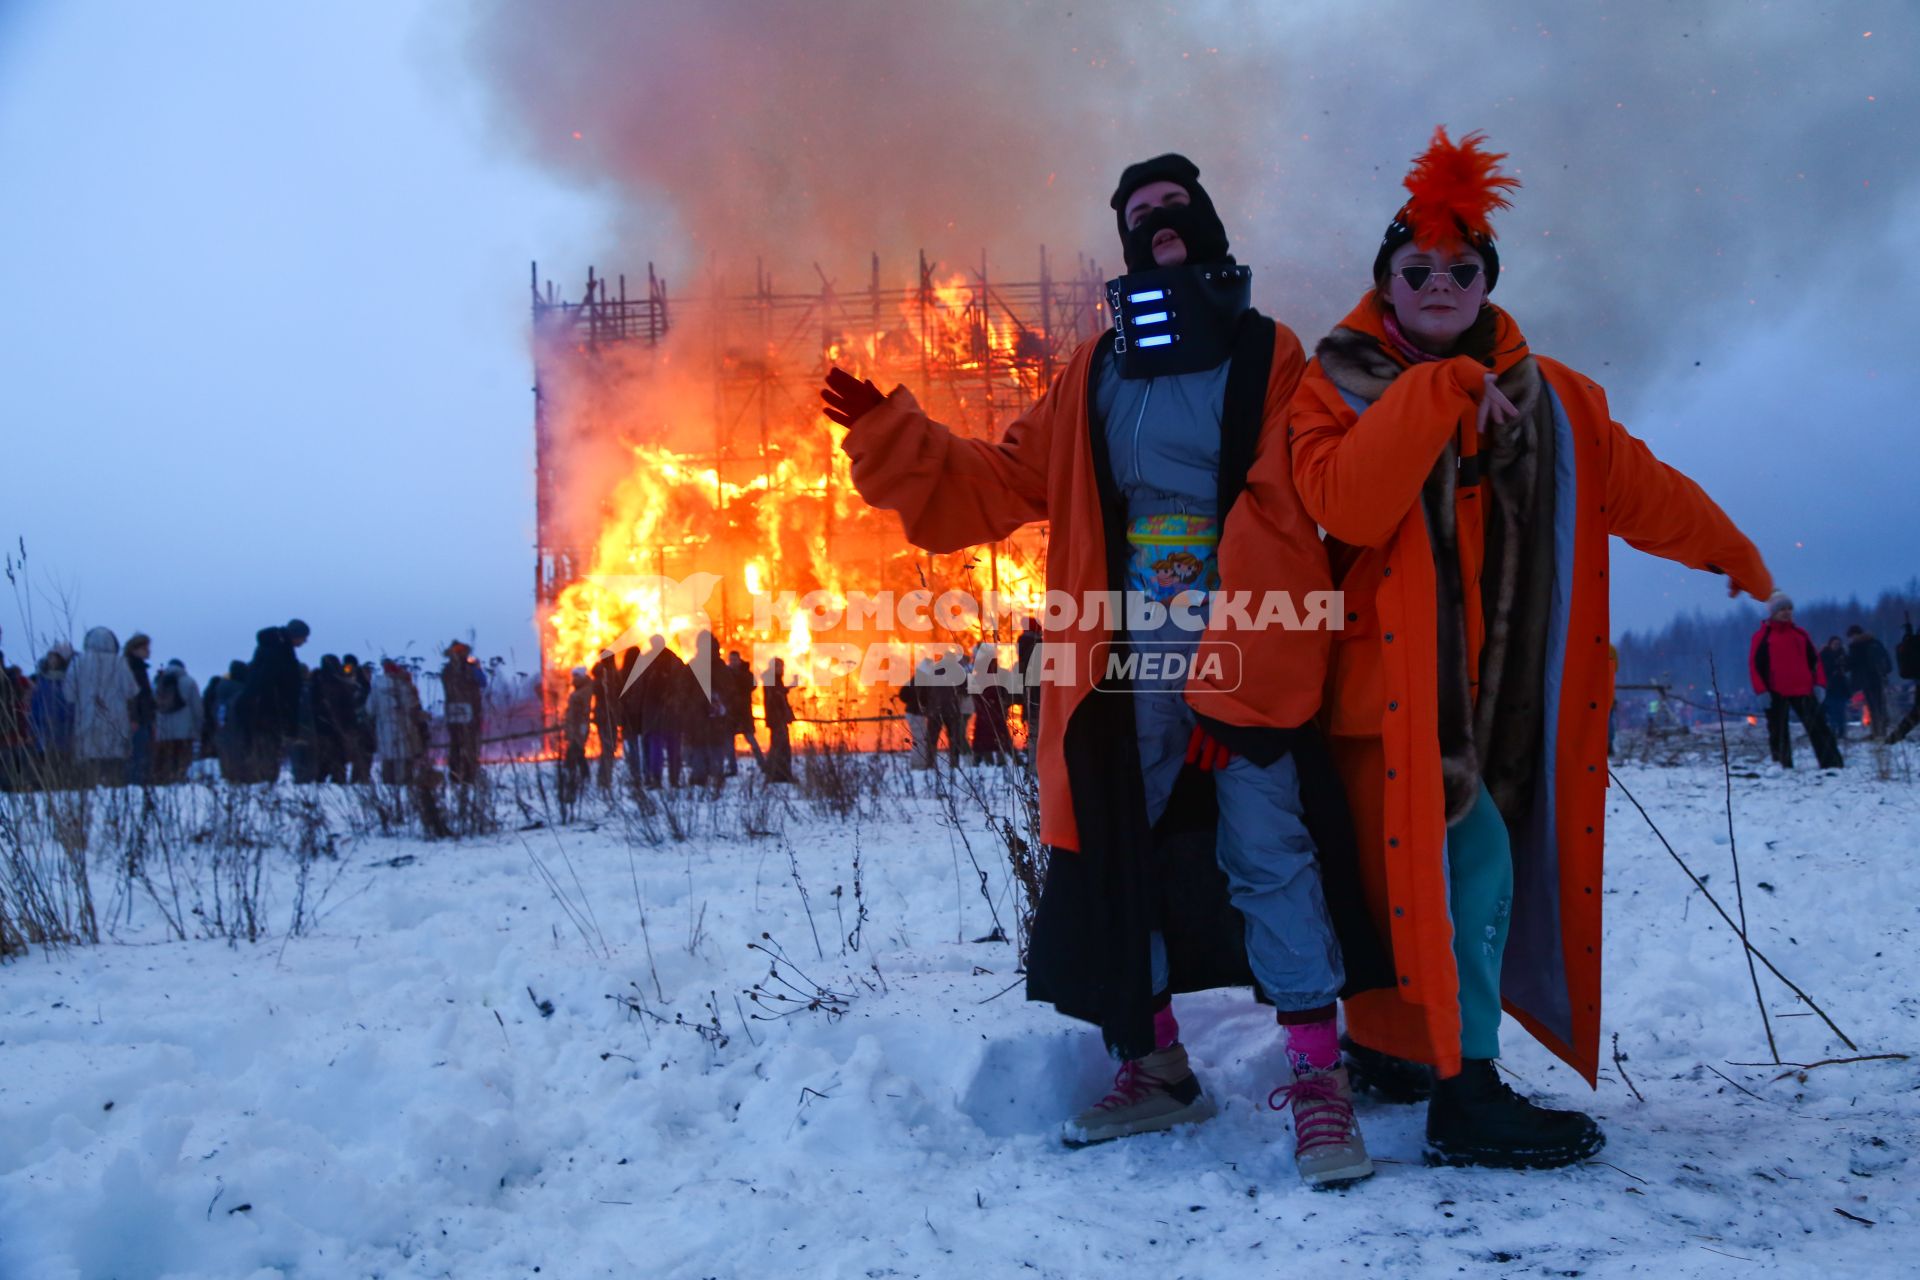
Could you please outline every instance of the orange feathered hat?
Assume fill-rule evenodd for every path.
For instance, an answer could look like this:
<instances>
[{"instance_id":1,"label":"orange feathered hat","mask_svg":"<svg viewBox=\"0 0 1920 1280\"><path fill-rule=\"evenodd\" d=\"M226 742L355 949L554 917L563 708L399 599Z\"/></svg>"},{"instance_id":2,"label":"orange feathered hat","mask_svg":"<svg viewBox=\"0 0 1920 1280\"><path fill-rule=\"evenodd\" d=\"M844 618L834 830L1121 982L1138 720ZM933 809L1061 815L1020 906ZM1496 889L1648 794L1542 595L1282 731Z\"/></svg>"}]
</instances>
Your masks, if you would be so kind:
<instances>
[{"instance_id":1,"label":"orange feathered hat","mask_svg":"<svg viewBox=\"0 0 1920 1280\"><path fill-rule=\"evenodd\" d=\"M1396 214L1383 237L1374 265L1375 282L1383 284L1392 254L1405 243L1414 242L1427 249L1465 244L1479 253L1485 261L1489 292L1497 281L1499 265L1489 216L1494 210L1512 207L1503 191L1519 187L1519 180L1498 171L1498 162L1506 158L1505 153L1491 153L1483 149L1484 133L1468 133L1455 144L1440 125L1425 152L1416 157L1404 183L1410 197Z\"/></svg>"}]
</instances>

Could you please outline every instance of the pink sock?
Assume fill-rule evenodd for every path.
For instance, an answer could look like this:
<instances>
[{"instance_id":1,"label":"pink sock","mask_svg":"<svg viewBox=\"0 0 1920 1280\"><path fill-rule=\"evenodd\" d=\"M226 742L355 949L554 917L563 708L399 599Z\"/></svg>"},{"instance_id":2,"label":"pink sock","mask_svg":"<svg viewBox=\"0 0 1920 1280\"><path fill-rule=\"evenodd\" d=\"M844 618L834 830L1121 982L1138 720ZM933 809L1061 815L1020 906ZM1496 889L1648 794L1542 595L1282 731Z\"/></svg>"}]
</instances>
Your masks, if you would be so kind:
<instances>
[{"instance_id":1,"label":"pink sock","mask_svg":"<svg viewBox=\"0 0 1920 1280\"><path fill-rule=\"evenodd\" d=\"M1163 1050L1178 1042L1179 1034L1179 1027L1170 1002L1154 1012L1154 1026L1156 1050Z\"/></svg>"},{"instance_id":2,"label":"pink sock","mask_svg":"<svg viewBox=\"0 0 1920 1280\"><path fill-rule=\"evenodd\" d=\"M1336 1019L1328 1018L1323 1020L1286 1026L1287 1056L1296 1074L1306 1071L1326 1071L1338 1066L1340 1062Z\"/></svg>"}]
</instances>

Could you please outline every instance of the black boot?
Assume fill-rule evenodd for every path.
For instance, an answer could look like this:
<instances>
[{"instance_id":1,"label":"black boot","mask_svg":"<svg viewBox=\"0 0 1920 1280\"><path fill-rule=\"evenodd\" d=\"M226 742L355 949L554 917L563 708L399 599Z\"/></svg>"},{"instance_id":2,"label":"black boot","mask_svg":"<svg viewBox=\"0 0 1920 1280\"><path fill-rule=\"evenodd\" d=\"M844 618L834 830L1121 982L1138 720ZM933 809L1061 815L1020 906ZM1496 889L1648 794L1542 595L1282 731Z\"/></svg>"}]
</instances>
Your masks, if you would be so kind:
<instances>
[{"instance_id":1,"label":"black boot","mask_svg":"<svg viewBox=\"0 0 1920 1280\"><path fill-rule=\"evenodd\" d=\"M1500 1079L1491 1059L1467 1059L1456 1077L1436 1080L1428 1110L1426 1160L1430 1164L1521 1169L1546 1169L1568 1165L1590 1158L1604 1145L1605 1137L1595 1120L1580 1112L1543 1109L1517 1094Z\"/></svg>"},{"instance_id":2,"label":"black boot","mask_svg":"<svg viewBox=\"0 0 1920 1280\"><path fill-rule=\"evenodd\" d=\"M1434 1083L1432 1069L1425 1064L1393 1056L1357 1043L1343 1035L1340 1040L1340 1047L1347 1066L1352 1087L1357 1092L1366 1092L1388 1103L1411 1104L1426 1100L1432 1095Z\"/></svg>"}]
</instances>

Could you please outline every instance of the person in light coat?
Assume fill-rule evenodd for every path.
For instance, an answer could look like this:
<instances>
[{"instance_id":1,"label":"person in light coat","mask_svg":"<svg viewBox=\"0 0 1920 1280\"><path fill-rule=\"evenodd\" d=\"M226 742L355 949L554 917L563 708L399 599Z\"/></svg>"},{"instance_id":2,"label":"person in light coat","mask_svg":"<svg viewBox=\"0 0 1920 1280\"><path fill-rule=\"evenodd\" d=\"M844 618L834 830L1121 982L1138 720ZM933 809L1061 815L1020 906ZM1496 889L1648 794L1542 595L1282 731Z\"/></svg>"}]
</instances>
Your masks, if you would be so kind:
<instances>
[{"instance_id":1,"label":"person in light coat","mask_svg":"<svg viewBox=\"0 0 1920 1280\"><path fill-rule=\"evenodd\" d=\"M178 658L169 661L153 682L156 711L154 732L155 744L154 781L161 783L184 781L194 756L194 744L202 735L205 719L204 702L200 687Z\"/></svg>"},{"instance_id":2,"label":"person in light coat","mask_svg":"<svg viewBox=\"0 0 1920 1280\"><path fill-rule=\"evenodd\" d=\"M135 677L121 654L117 635L108 627L96 626L86 633L82 652L75 657L64 683L65 694L74 707L74 756L80 768L82 781L90 785L125 785L132 746L131 704L139 692Z\"/></svg>"},{"instance_id":3,"label":"person in light coat","mask_svg":"<svg viewBox=\"0 0 1920 1280\"><path fill-rule=\"evenodd\" d=\"M411 673L402 665L389 659L382 661L379 672L373 677L368 705L373 719L382 780L391 786L409 784L425 742L421 731L422 707Z\"/></svg>"}]
</instances>

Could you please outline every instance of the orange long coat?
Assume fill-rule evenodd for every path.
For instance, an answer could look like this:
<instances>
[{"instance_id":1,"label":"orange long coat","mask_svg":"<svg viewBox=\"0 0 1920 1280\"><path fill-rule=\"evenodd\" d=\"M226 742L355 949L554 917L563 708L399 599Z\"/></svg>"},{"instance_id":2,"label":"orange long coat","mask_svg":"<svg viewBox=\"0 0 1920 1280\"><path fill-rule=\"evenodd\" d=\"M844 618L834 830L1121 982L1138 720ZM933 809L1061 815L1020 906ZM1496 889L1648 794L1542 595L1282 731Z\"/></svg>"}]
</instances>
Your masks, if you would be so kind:
<instances>
[{"instance_id":1,"label":"orange long coat","mask_svg":"<svg viewBox=\"0 0 1920 1280\"><path fill-rule=\"evenodd\" d=\"M1291 440L1295 484L1307 509L1329 535L1348 620L1335 639L1324 723L1353 808L1363 884L1379 936L1390 941L1399 987L1360 994L1348 1003L1349 1031L1361 1042L1454 1075L1460 1067L1460 1020L1445 867L1446 828L1438 733L1436 573L1419 492L1449 439L1464 458L1477 453L1477 401L1487 366L1465 356L1405 368L1371 406L1351 403L1315 360L1292 401ZM1727 573L1739 588L1765 599L1772 580L1755 547L1693 481L1662 463L1610 416L1604 391L1587 377L1546 358L1534 356L1557 408L1555 578L1549 636L1546 752L1532 830L1514 832L1516 888L1502 995L1505 1010L1592 1084L1598 1061L1601 987L1601 902L1607 725L1613 682L1609 661L1608 535L1687 566ZM1481 642L1482 504L1477 486L1459 485L1456 506L1470 673L1478 673ZM1492 371L1502 374L1530 353L1516 325L1501 311ZM1370 293L1342 325L1384 339L1378 306Z\"/></svg>"},{"instance_id":2,"label":"orange long coat","mask_svg":"<svg viewBox=\"0 0 1920 1280\"><path fill-rule=\"evenodd\" d=\"M1091 597L1113 590L1091 434L1088 382L1097 339L1082 345L1042 400L1008 427L999 443L962 437L927 416L904 386L854 423L843 440L856 486L870 504L899 513L908 541L931 552L950 552L1000 539L1031 520L1051 521L1045 580L1049 590L1070 592L1083 611L1071 628L1047 631L1046 644L1063 646L1072 682L1043 684L1038 761L1042 841L1061 849L1079 850L1079 835L1063 752L1068 722L1100 675L1095 665L1114 632L1106 624L1082 630ZM1295 492L1285 444L1285 414L1306 362L1297 336L1278 324L1257 450L1244 489L1226 519L1217 555L1223 590L1252 592L1285 591L1305 610L1307 594L1331 590L1331 570L1316 528ZM1196 675L1185 695L1195 709L1227 724L1292 728L1311 722L1319 708L1330 643L1326 628L1249 630L1209 629L1202 642L1225 641L1241 645L1242 666L1216 687Z\"/></svg>"}]
</instances>

